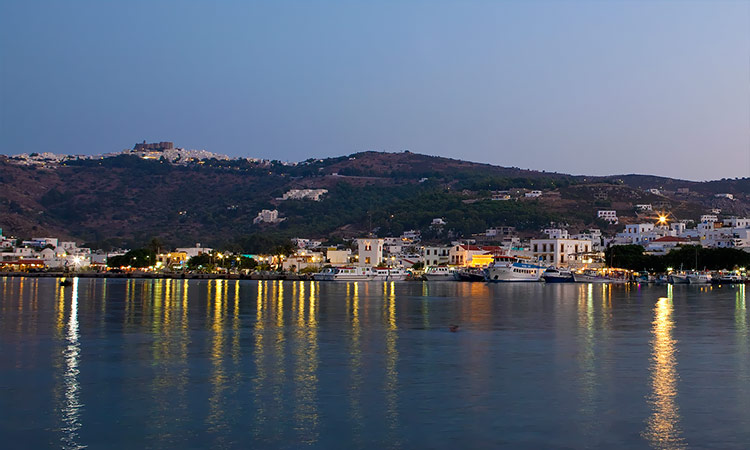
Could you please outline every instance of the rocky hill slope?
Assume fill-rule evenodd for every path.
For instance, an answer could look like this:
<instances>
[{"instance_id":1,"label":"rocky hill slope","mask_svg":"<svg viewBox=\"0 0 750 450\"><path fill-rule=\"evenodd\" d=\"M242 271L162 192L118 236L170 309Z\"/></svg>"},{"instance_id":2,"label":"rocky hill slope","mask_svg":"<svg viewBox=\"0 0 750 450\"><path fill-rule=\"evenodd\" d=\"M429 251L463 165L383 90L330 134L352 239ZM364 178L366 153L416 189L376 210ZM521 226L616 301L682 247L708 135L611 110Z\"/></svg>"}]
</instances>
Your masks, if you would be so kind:
<instances>
[{"instance_id":1,"label":"rocky hill slope","mask_svg":"<svg viewBox=\"0 0 750 450\"><path fill-rule=\"evenodd\" d=\"M100 159L70 161L48 166L24 166L6 157L0 157L0 225L7 234L25 237L52 235L73 238L96 247L137 246L155 237L170 245L189 245L195 242L260 252L291 237L348 237L376 230L381 235L397 234L408 229L422 229L429 237L432 218L443 217L447 223L440 238L466 236L493 226L510 225L533 233L553 222L581 229L592 226L607 227L595 217L597 209L616 209L625 223L647 218L637 216L634 205L644 203L671 212L675 218L695 219L712 208L721 208L723 214L744 215L750 213L750 178L701 183L640 175L623 175L608 177L585 177L496 166L410 153L365 152L343 157L307 161L295 165L244 160L204 160L183 165L125 155ZM322 200L278 200L290 189L328 189ZM253 220L262 209L277 209L284 221L277 224L253 224ZM540 198L527 198L523 194L531 189L545 192ZM500 190L513 198L508 201L491 200ZM733 193L735 200L715 198L718 193ZM659 189L658 195L645 190Z\"/></svg>"}]
</instances>

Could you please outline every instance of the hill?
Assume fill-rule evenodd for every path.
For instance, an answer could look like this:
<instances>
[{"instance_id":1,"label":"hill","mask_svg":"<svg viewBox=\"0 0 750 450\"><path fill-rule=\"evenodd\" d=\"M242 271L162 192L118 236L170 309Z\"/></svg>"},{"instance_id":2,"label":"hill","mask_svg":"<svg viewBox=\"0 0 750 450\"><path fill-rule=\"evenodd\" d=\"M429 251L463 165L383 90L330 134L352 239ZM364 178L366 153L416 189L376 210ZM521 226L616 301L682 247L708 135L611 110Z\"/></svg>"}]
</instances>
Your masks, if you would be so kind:
<instances>
[{"instance_id":1,"label":"hill","mask_svg":"<svg viewBox=\"0 0 750 450\"><path fill-rule=\"evenodd\" d=\"M625 222L639 220L633 205L646 202L671 211L675 216L696 219L709 208L720 207L725 214L748 214L750 179L712 181L702 183L639 175L587 177L503 167L410 153L364 152L342 157L306 161L292 165L274 161L204 159L183 165L126 155L86 160L69 160L53 166L24 166L6 157L0 157L0 227L19 237L51 235L77 239L97 248L141 245L156 236L168 245L189 245L195 242L249 251L261 251L293 237L349 237L377 229L379 235L396 235L407 229L422 229L428 237L442 238L467 236L492 226L511 225L522 231L535 232L553 222L574 228L608 227L596 218L597 209L616 209ZM328 189L322 200L278 200L289 189ZM252 224L261 209L277 209L285 220L278 224ZM491 201L493 191L508 191L515 201ZM430 222L440 216L449 224L442 230L430 230ZM541 189L545 194L538 198L525 198L524 191ZM734 193L736 201L716 199L714 195L723 192ZM660 188L659 195L644 191L651 188Z\"/></svg>"}]
</instances>

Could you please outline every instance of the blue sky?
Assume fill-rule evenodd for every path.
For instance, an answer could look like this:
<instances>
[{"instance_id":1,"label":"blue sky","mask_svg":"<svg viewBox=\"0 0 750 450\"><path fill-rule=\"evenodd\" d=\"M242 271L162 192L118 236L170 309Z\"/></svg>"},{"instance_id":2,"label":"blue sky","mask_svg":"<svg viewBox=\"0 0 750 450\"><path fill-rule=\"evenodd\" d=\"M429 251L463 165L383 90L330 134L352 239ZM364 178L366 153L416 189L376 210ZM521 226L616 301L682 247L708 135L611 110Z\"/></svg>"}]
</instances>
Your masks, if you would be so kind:
<instances>
[{"instance_id":1,"label":"blue sky","mask_svg":"<svg viewBox=\"0 0 750 450\"><path fill-rule=\"evenodd\" d=\"M696 180L750 176L750 1L491 1L483 2L419 1L297 1L256 2L246 1L57 1L49 2L8 0L0 3L0 152L102 153L131 148L136 141L172 140L179 146L235 155L292 160L343 155L365 150L410 151L502 165L580 174L648 173Z\"/></svg>"}]
</instances>

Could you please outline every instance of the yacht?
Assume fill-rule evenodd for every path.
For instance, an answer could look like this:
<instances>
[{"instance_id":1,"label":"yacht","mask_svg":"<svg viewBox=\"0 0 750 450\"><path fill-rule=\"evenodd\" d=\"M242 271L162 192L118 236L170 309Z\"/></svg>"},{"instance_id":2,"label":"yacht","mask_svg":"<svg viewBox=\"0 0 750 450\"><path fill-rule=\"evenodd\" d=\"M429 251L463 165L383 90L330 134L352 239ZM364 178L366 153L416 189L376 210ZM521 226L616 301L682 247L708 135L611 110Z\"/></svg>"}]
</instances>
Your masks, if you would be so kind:
<instances>
[{"instance_id":1,"label":"yacht","mask_svg":"<svg viewBox=\"0 0 750 450\"><path fill-rule=\"evenodd\" d=\"M571 283L576 282L571 271L566 269L552 267L548 267L543 273L542 278L546 283Z\"/></svg>"},{"instance_id":2,"label":"yacht","mask_svg":"<svg viewBox=\"0 0 750 450\"><path fill-rule=\"evenodd\" d=\"M428 281L447 280L455 280L454 276L455 268L446 266L428 266L425 272L424 276Z\"/></svg>"},{"instance_id":3,"label":"yacht","mask_svg":"<svg viewBox=\"0 0 750 450\"><path fill-rule=\"evenodd\" d=\"M539 282L546 268L540 265L522 261L515 257L505 256L495 257L493 262L485 271L485 280L492 282Z\"/></svg>"}]
</instances>

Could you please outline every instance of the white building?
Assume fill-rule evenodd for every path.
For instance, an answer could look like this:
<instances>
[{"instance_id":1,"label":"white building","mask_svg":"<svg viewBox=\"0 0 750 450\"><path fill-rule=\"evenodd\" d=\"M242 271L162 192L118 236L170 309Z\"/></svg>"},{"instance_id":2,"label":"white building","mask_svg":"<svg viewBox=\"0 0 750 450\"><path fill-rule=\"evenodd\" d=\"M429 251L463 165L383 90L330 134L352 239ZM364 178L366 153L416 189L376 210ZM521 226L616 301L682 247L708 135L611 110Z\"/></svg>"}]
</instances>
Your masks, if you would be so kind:
<instances>
[{"instance_id":1,"label":"white building","mask_svg":"<svg viewBox=\"0 0 750 450\"><path fill-rule=\"evenodd\" d=\"M357 239L358 253L358 264L361 266L379 266L383 261L383 253L384 239L368 238L363 239Z\"/></svg>"},{"instance_id":2,"label":"white building","mask_svg":"<svg viewBox=\"0 0 750 450\"><path fill-rule=\"evenodd\" d=\"M718 193L720 194L715 194L715 197L718 198L723 198L731 200L734 200L734 198L733 194L727 193Z\"/></svg>"},{"instance_id":3,"label":"white building","mask_svg":"<svg viewBox=\"0 0 750 450\"><path fill-rule=\"evenodd\" d=\"M549 239L569 239L570 237L568 230L553 228L543 230L543 233L547 235Z\"/></svg>"},{"instance_id":4,"label":"white building","mask_svg":"<svg viewBox=\"0 0 750 450\"><path fill-rule=\"evenodd\" d=\"M307 199L315 201L321 201L321 197L329 191L326 189L291 189L282 196L279 200L285 200L294 199L298 200Z\"/></svg>"},{"instance_id":5,"label":"white building","mask_svg":"<svg viewBox=\"0 0 750 450\"><path fill-rule=\"evenodd\" d=\"M48 245L50 245L55 248L59 247L58 246L58 239L54 238L33 238L29 240L22 241L22 245L32 247L38 248L42 248Z\"/></svg>"},{"instance_id":6,"label":"white building","mask_svg":"<svg viewBox=\"0 0 750 450\"><path fill-rule=\"evenodd\" d=\"M627 225L624 231L617 234L612 243L616 245L621 244L628 244L645 245L651 241L672 234L669 230L663 227L656 228L654 224L650 223L642 223L640 224L635 224Z\"/></svg>"},{"instance_id":7,"label":"white building","mask_svg":"<svg viewBox=\"0 0 750 450\"><path fill-rule=\"evenodd\" d=\"M585 232L579 233L570 237L571 239L582 240L586 240L591 242L591 250L594 252L599 252L604 250L603 237L600 229L590 229Z\"/></svg>"},{"instance_id":8,"label":"white building","mask_svg":"<svg viewBox=\"0 0 750 450\"><path fill-rule=\"evenodd\" d=\"M279 214L278 210L267 210L265 209L258 213L257 217L253 220L253 224L264 223L273 223L273 224L282 222L285 218L279 218Z\"/></svg>"},{"instance_id":9,"label":"white building","mask_svg":"<svg viewBox=\"0 0 750 450\"><path fill-rule=\"evenodd\" d=\"M430 266L447 265L450 261L450 252L452 247L444 246L426 246L423 250L423 255L422 255L425 266Z\"/></svg>"},{"instance_id":10,"label":"white building","mask_svg":"<svg viewBox=\"0 0 750 450\"><path fill-rule=\"evenodd\" d=\"M575 262L581 262L589 256L588 254L592 252L592 245L591 241L583 239L554 238L548 239L531 239L531 247L533 256L541 261L558 266L567 266Z\"/></svg>"},{"instance_id":11,"label":"white building","mask_svg":"<svg viewBox=\"0 0 750 450\"><path fill-rule=\"evenodd\" d=\"M213 250L212 248L208 248L202 247L200 243L195 243L195 247L187 248L177 248L175 252L181 252L186 253L188 259L197 256L201 254L210 254Z\"/></svg>"},{"instance_id":12,"label":"white building","mask_svg":"<svg viewBox=\"0 0 750 450\"><path fill-rule=\"evenodd\" d=\"M431 223L432 226L442 226L446 225L446 221L442 218L434 218Z\"/></svg>"},{"instance_id":13,"label":"white building","mask_svg":"<svg viewBox=\"0 0 750 450\"><path fill-rule=\"evenodd\" d=\"M347 249L345 250L339 250L334 247L326 249L326 257L325 262L333 266L345 266L350 264L351 255L351 251Z\"/></svg>"},{"instance_id":14,"label":"white building","mask_svg":"<svg viewBox=\"0 0 750 450\"><path fill-rule=\"evenodd\" d=\"M309 249L316 248L320 247L322 245L322 241L314 240L299 238L292 238L291 240L294 245L301 249L305 248Z\"/></svg>"},{"instance_id":15,"label":"white building","mask_svg":"<svg viewBox=\"0 0 750 450\"><path fill-rule=\"evenodd\" d=\"M616 210L598 210L597 217L610 223L611 224L619 224L619 219L618 219Z\"/></svg>"},{"instance_id":16,"label":"white building","mask_svg":"<svg viewBox=\"0 0 750 450\"><path fill-rule=\"evenodd\" d=\"M637 210L643 212L652 211L652 209L653 209L651 204L636 204L635 207Z\"/></svg>"},{"instance_id":17,"label":"white building","mask_svg":"<svg viewBox=\"0 0 750 450\"><path fill-rule=\"evenodd\" d=\"M724 226L728 227L739 228L746 228L750 227L750 218L744 218L730 217L732 218L724 219L723 222Z\"/></svg>"},{"instance_id":18,"label":"white building","mask_svg":"<svg viewBox=\"0 0 750 450\"><path fill-rule=\"evenodd\" d=\"M711 223L718 222L718 218L717 215L713 214L705 214L700 217L700 222L703 223Z\"/></svg>"},{"instance_id":19,"label":"white building","mask_svg":"<svg viewBox=\"0 0 750 450\"><path fill-rule=\"evenodd\" d=\"M657 195L662 195L660 190L655 188L650 188L649 190L648 188L646 192Z\"/></svg>"}]
</instances>

